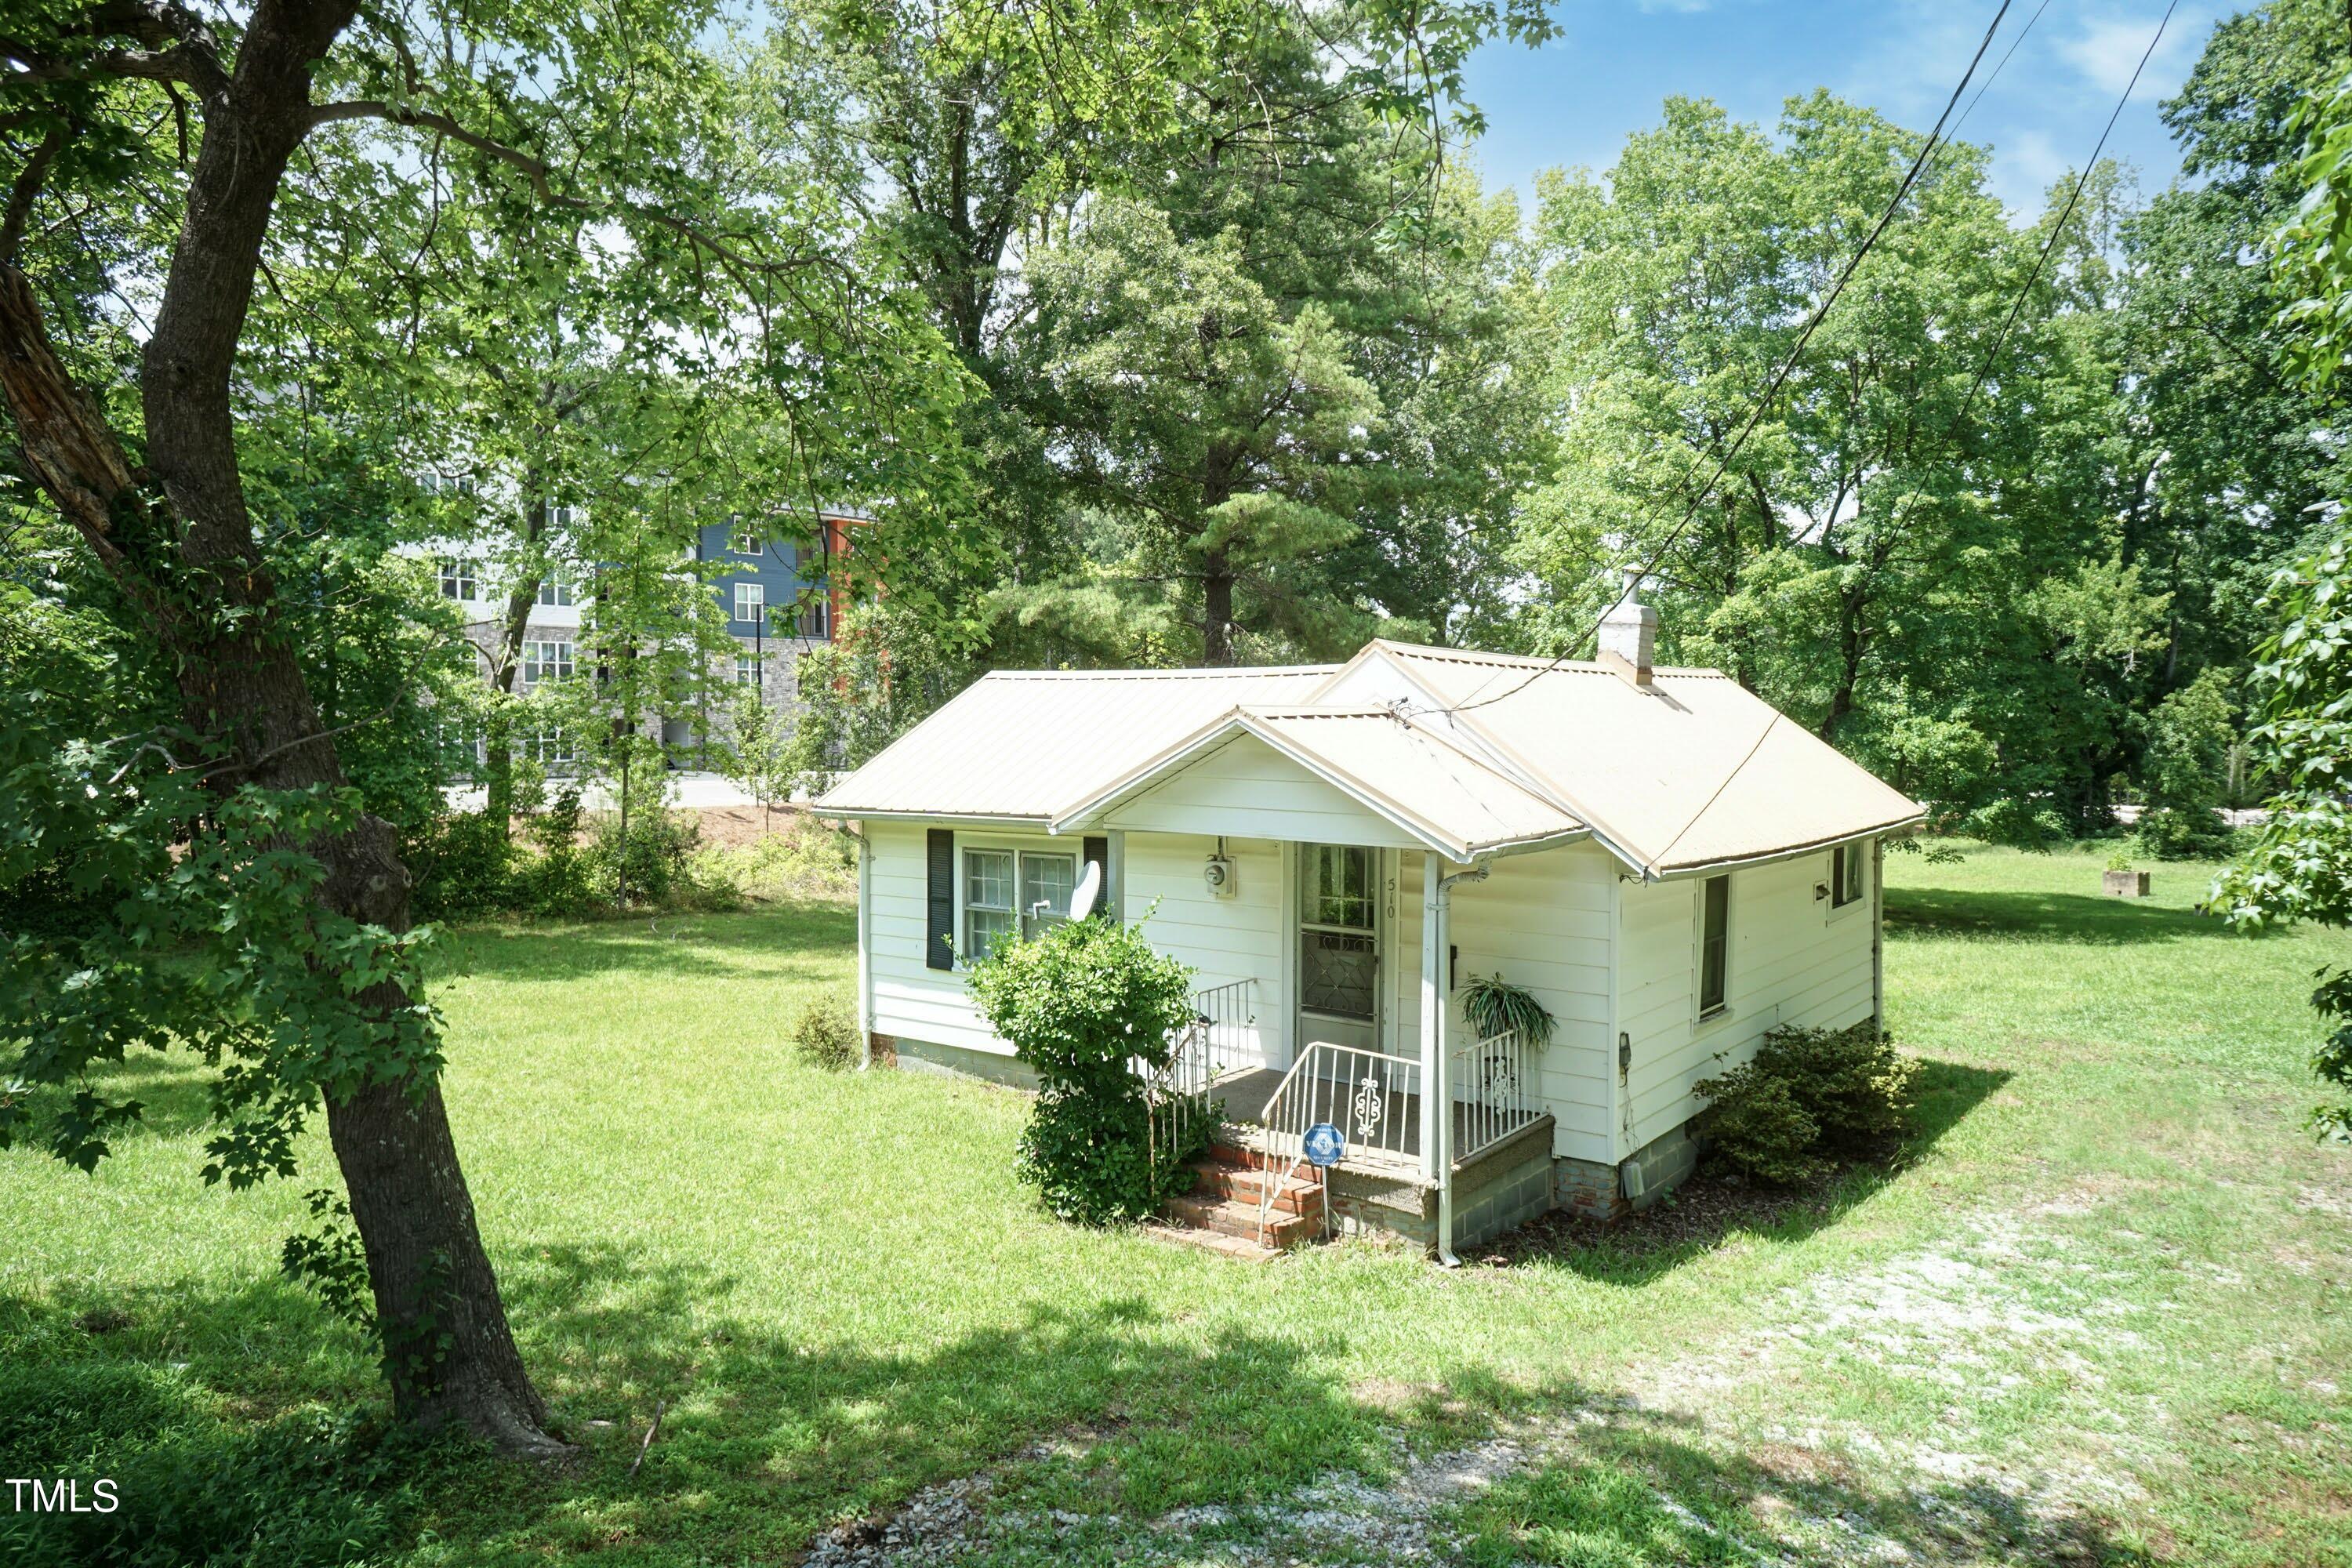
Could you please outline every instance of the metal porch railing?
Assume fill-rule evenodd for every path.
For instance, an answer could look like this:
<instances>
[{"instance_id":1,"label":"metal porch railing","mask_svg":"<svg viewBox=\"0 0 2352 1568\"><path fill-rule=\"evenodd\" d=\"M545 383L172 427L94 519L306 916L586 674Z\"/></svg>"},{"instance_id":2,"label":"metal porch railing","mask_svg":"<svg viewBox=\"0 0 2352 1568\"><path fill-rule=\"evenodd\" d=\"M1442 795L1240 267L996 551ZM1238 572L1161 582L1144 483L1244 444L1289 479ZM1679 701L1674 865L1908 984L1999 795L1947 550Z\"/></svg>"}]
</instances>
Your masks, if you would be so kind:
<instances>
[{"instance_id":1,"label":"metal porch railing","mask_svg":"<svg viewBox=\"0 0 2352 1568\"><path fill-rule=\"evenodd\" d=\"M1535 1120L1532 1050L1520 1030L1508 1030L1455 1050L1449 1064L1449 1089L1454 1110L1454 1162L1467 1160Z\"/></svg>"},{"instance_id":2,"label":"metal porch railing","mask_svg":"<svg viewBox=\"0 0 2352 1568\"><path fill-rule=\"evenodd\" d=\"M1156 1171L1160 1161L1184 1148L1189 1134L1199 1120L1214 1112L1212 1090L1223 1077L1257 1066L1250 1034L1255 1021L1251 1008L1252 981L1245 979L1202 990L1192 996L1193 1018L1163 1067L1138 1060L1132 1065L1144 1084L1150 1159Z\"/></svg>"},{"instance_id":3,"label":"metal porch railing","mask_svg":"<svg viewBox=\"0 0 2352 1568\"><path fill-rule=\"evenodd\" d=\"M1280 1187L1305 1162L1305 1133L1315 1125L1328 1121L1341 1131L1351 1162L1413 1165L1414 1109L1420 1089L1421 1064L1411 1058L1325 1042L1312 1042L1299 1055L1259 1115L1266 1172L1278 1179L1260 1183L1258 1228L1262 1241Z\"/></svg>"}]
</instances>

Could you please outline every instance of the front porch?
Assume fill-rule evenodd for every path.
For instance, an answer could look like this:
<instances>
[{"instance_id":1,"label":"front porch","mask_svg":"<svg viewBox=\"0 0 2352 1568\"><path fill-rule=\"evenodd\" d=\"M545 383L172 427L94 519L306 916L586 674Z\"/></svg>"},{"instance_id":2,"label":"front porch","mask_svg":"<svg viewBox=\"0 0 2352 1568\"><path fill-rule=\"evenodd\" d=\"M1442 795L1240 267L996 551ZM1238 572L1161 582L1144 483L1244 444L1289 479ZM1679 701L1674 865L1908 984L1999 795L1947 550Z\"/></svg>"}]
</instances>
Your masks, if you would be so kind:
<instances>
[{"instance_id":1,"label":"front porch","mask_svg":"<svg viewBox=\"0 0 2352 1568\"><path fill-rule=\"evenodd\" d=\"M1389 1232L1447 1255L1549 1207L1553 1118L1538 1103L1533 1045L1513 1030L1450 1049L1443 1025L1423 1034L1431 1051L1421 1059L1317 1039L1307 1042L1285 1068L1266 1065L1248 982L1204 989L1194 997L1195 1022L1167 1067L1151 1074L1156 1144L1189 1148L1183 1126L1209 1114L1218 1121L1208 1158L1196 1163L1196 1194L1178 1204L1178 1217L1192 1226L1271 1250L1330 1232ZM1320 1126L1337 1131L1342 1142L1337 1163L1319 1169L1307 1159L1307 1134Z\"/></svg>"},{"instance_id":2,"label":"front porch","mask_svg":"<svg viewBox=\"0 0 2352 1568\"><path fill-rule=\"evenodd\" d=\"M1339 1129L1348 1144L1339 1168L1368 1174L1419 1180L1424 1173L1421 1096L1415 1089L1388 1090L1369 1107L1369 1131L1350 1122L1365 1084L1321 1078L1293 1088L1307 1102L1309 1126L1324 1121ZM1223 1103L1227 1136L1234 1143L1272 1153L1286 1148L1278 1133L1285 1109L1276 1099L1290 1075L1270 1068L1244 1068L1213 1082L1210 1093ZM1488 1149L1537 1122L1552 1120L1515 1096L1474 1102L1457 1093L1452 1104L1449 1148L1453 1169L1459 1172Z\"/></svg>"}]
</instances>

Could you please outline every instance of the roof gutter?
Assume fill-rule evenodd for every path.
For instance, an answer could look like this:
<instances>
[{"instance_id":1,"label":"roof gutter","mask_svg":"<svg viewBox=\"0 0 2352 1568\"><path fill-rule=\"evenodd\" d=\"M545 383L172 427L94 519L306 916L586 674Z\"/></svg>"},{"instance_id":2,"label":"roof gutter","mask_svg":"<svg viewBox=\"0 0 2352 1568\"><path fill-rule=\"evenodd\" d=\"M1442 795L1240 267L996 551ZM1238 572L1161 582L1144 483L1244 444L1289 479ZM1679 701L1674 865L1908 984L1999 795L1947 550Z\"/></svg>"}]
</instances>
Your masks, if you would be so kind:
<instances>
[{"instance_id":1,"label":"roof gutter","mask_svg":"<svg viewBox=\"0 0 2352 1568\"><path fill-rule=\"evenodd\" d=\"M1662 870L1649 865L1635 863L1643 882L1665 882L1774 864L1795 859L1844 845L1916 831L1925 821L1927 814L1924 809L1911 816L1885 824L1792 847L1752 855L1692 864Z\"/></svg>"},{"instance_id":2,"label":"roof gutter","mask_svg":"<svg viewBox=\"0 0 2352 1568\"><path fill-rule=\"evenodd\" d=\"M1008 827L1050 828L1049 819L1042 816L1033 815L961 813L924 810L878 809L845 805L836 806L816 803L808 807L812 816L830 820L851 821L919 821Z\"/></svg>"}]
</instances>

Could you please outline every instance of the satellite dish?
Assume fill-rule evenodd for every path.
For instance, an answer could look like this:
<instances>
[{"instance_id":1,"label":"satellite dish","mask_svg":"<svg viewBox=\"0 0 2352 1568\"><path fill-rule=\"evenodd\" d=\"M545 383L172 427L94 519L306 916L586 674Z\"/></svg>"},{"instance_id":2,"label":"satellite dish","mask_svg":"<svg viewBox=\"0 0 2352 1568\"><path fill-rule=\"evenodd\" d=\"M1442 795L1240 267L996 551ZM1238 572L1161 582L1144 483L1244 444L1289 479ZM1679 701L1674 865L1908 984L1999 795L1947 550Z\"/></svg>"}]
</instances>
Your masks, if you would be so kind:
<instances>
[{"instance_id":1,"label":"satellite dish","mask_svg":"<svg viewBox=\"0 0 2352 1568\"><path fill-rule=\"evenodd\" d=\"M1098 861L1087 861L1075 886L1071 900L1069 917L1073 921L1087 919L1094 912L1101 893L1102 868Z\"/></svg>"}]
</instances>

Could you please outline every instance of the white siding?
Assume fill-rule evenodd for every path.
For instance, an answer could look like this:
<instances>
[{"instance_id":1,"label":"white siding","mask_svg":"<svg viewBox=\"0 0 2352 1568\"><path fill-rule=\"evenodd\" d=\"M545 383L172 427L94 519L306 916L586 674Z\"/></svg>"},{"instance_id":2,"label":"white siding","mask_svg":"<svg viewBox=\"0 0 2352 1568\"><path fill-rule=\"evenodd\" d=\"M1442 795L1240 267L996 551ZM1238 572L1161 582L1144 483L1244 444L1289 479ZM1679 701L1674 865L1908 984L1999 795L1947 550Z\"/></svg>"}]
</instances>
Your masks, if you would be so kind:
<instances>
[{"instance_id":1,"label":"white siding","mask_svg":"<svg viewBox=\"0 0 2352 1568\"><path fill-rule=\"evenodd\" d=\"M1384 847L1415 847L1419 841L1252 735L1241 735L1142 795L1104 815L1103 825L1125 830Z\"/></svg>"},{"instance_id":2,"label":"white siding","mask_svg":"<svg viewBox=\"0 0 2352 1568\"><path fill-rule=\"evenodd\" d=\"M973 1007L961 971L927 968L923 951L927 921L926 828L921 823L875 821L865 824L871 856L868 924L875 1031L934 1044L1009 1055L1012 1047L993 1036ZM1076 849L1073 839L1050 840L1042 832L1031 836L1038 845ZM988 831L987 838L1020 840L1020 837Z\"/></svg>"},{"instance_id":3,"label":"white siding","mask_svg":"<svg viewBox=\"0 0 2352 1568\"><path fill-rule=\"evenodd\" d=\"M1701 1110L1690 1085L1748 1058L1767 1031L1780 1025L1843 1027L1870 1016L1873 1005L1872 893L1839 910L1814 897L1815 885L1830 879L1830 856L1826 852L1731 873L1726 1012L1701 1026L1696 1020L1698 878L1622 888L1619 1025L1632 1043L1625 1119L1614 1157L1623 1159Z\"/></svg>"},{"instance_id":4,"label":"white siding","mask_svg":"<svg viewBox=\"0 0 2352 1568\"><path fill-rule=\"evenodd\" d=\"M1614 860L1594 846L1586 843L1494 860L1486 880L1457 885L1452 896L1450 935L1458 954L1454 980L1497 973L1532 992L1558 1021L1552 1043L1539 1057L1538 1089L1541 1107L1556 1118L1554 1152L1559 1155L1604 1162L1612 1159L1610 1077L1613 1069L1610 970ZM1400 1038L1417 1041L1421 857L1409 855L1399 901L1410 928L1397 950L1409 974ZM1471 1039L1456 999L1448 1016L1449 1045L1455 1049Z\"/></svg>"},{"instance_id":5,"label":"white siding","mask_svg":"<svg viewBox=\"0 0 2352 1568\"><path fill-rule=\"evenodd\" d=\"M1252 982L1251 998L1258 1048L1266 1066L1287 1065L1280 1046L1286 1016L1286 857L1281 843L1228 837L1223 851L1234 863L1234 897L1218 899L1208 891L1202 868L1218 845L1214 837L1129 833L1124 835L1124 917L1139 922L1153 948L1196 969L1198 988L1205 989L1244 979Z\"/></svg>"},{"instance_id":6,"label":"white siding","mask_svg":"<svg viewBox=\"0 0 2352 1568\"><path fill-rule=\"evenodd\" d=\"M1225 851L1236 863L1235 897L1221 900L1209 895L1201 870L1215 839L1129 833L1114 858L1123 863L1123 913L1130 921L1150 917L1144 930L1154 947L1195 968L1202 989L1242 978L1253 981L1253 1007L1269 1064L1279 1064L1280 1021L1286 1016L1284 857L1280 844L1229 838ZM927 892L924 824L874 821L866 825L869 851L868 958L875 1031L920 1041L1003 1055L1012 1054L1010 1045L993 1035L971 1001L963 972L928 969L923 961ZM990 828L958 829L959 843L1027 845L1070 854L1081 853L1080 837Z\"/></svg>"}]
</instances>

